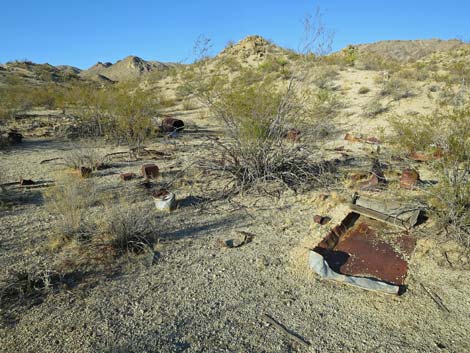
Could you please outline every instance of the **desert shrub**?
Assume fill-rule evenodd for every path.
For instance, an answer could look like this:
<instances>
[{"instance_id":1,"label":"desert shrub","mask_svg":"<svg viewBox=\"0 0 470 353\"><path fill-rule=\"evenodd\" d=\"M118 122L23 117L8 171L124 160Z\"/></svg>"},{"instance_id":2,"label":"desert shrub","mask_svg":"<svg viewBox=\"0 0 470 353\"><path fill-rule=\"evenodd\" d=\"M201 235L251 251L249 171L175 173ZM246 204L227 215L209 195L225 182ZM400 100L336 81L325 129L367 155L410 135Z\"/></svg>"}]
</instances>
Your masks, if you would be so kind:
<instances>
[{"instance_id":1,"label":"desert shrub","mask_svg":"<svg viewBox=\"0 0 470 353\"><path fill-rule=\"evenodd\" d=\"M231 192L237 193L242 192L260 183L272 181L279 181L288 187L294 189L316 185L326 173L331 171L330 165L315 160L315 153L303 144L294 144L286 141L285 134L289 127L301 124L299 117L307 113L306 105L294 93L291 85L284 90L278 87L272 82L263 81L248 87L241 85L233 84L219 95L218 100L210 107L213 115L222 121L226 138L222 140L214 140L214 151L213 158L203 161L199 164L207 171L228 176L231 184Z\"/></svg>"},{"instance_id":2,"label":"desert shrub","mask_svg":"<svg viewBox=\"0 0 470 353\"><path fill-rule=\"evenodd\" d=\"M362 53L357 53L357 56L354 62L355 67L362 70L371 70L380 71L384 70L391 73L400 70L401 64L391 59L384 58L384 57L377 54L365 52L360 52Z\"/></svg>"},{"instance_id":3,"label":"desert shrub","mask_svg":"<svg viewBox=\"0 0 470 353\"><path fill-rule=\"evenodd\" d=\"M323 89L332 89L333 81L336 79L338 75L338 71L333 67L328 65L321 65L316 68L314 75L313 82L318 88Z\"/></svg>"},{"instance_id":4,"label":"desert shrub","mask_svg":"<svg viewBox=\"0 0 470 353\"><path fill-rule=\"evenodd\" d=\"M396 134L393 142L405 152L421 151L437 157L434 161L428 163L438 179L438 183L431 188L427 195L430 210L439 228L446 230L447 236L454 238L464 245L470 248L470 131L468 127L470 123L470 108L466 107L442 111L430 115L422 116L418 119L395 118L391 119L391 125Z\"/></svg>"},{"instance_id":5,"label":"desert shrub","mask_svg":"<svg viewBox=\"0 0 470 353\"><path fill-rule=\"evenodd\" d=\"M96 170L102 168L106 163L106 154L97 146L95 142L91 141L83 142L83 140L80 144L76 144L72 145L70 150L65 153L63 158L66 165L73 169L78 169L82 167L88 168L92 170Z\"/></svg>"},{"instance_id":6,"label":"desert shrub","mask_svg":"<svg viewBox=\"0 0 470 353\"><path fill-rule=\"evenodd\" d=\"M51 240L59 242L73 239L82 240L88 239L93 233L93 222L89 218L89 208L97 204L98 199L95 185L91 179L82 179L69 175L60 175L56 181L56 185L46 194L46 205L49 212L57 217L56 228Z\"/></svg>"},{"instance_id":7,"label":"desert shrub","mask_svg":"<svg viewBox=\"0 0 470 353\"><path fill-rule=\"evenodd\" d=\"M122 202L106 208L104 219L102 222L101 230L109 239L110 245L120 253L126 253L130 252L134 253L143 251L147 246L151 246L158 239L157 228L158 230L157 218L153 209L147 209Z\"/></svg>"},{"instance_id":8,"label":"desert shrub","mask_svg":"<svg viewBox=\"0 0 470 353\"><path fill-rule=\"evenodd\" d=\"M373 97L363 108L363 113L366 117L373 118L380 114L385 113L388 109L388 107L386 106L381 102L379 97Z\"/></svg>"},{"instance_id":9,"label":"desert shrub","mask_svg":"<svg viewBox=\"0 0 470 353\"><path fill-rule=\"evenodd\" d=\"M391 96L393 100L397 101L401 99L410 97L415 95L411 88L410 89L410 84L398 79L391 79L384 82L382 87L380 91L380 96Z\"/></svg>"},{"instance_id":10,"label":"desert shrub","mask_svg":"<svg viewBox=\"0 0 470 353\"><path fill-rule=\"evenodd\" d=\"M361 94L366 94L370 92L370 88L365 86L363 86L359 88L358 93Z\"/></svg>"},{"instance_id":11,"label":"desert shrub","mask_svg":"<svg viewBox=\"0 0 470 353\"><path fill-rule=\"evenodd\" d=\"M340 99L339 96L330 90L326 89L319 89L310 94L311 103L310 101L309 108L310 113L315 119L315 121L324 121L333 118L336 113L343 107L343 103Z\"/></svg>"}]
</instances>

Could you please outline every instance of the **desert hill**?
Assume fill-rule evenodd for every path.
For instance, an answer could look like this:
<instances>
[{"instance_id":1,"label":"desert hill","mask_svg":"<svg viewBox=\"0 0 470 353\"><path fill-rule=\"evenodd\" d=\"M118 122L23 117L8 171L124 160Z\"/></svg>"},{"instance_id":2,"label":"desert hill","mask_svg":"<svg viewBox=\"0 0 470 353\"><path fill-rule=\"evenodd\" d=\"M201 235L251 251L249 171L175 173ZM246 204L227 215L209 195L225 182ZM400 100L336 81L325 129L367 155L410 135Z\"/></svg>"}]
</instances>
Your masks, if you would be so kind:
<instances>
[{"instance_id":1,"label":"desert hill","mask_svg":"<svg viewBox=\"0 0 470 353\"><path fill-rule=\"evenodd\" d=\"M116 81L120 81L138 78L146 74L157 71L168 70L169 65L156 61L147 61L136 56L129 56L121 60L120 60L113 64L108 62L104 63L99 62L88 69L81 72L80 77L89 78L98 75L100 75L110 80Z\"/></svg>"},{"instance_id":2,"label":"desert hill","mask_svg":"<svg viewBox=\"0 0 470 353\"><path fill-rule=\"evenodd\" d=\"M383 41L367 44L361 44L356 46L360 53L372 53L386 58L402 62L414 62L436 52L447 52L465 45L462 41L455 39L450 40L432 39L428 39L424 40L393 40Z\"/></svg>"}]
</instances>

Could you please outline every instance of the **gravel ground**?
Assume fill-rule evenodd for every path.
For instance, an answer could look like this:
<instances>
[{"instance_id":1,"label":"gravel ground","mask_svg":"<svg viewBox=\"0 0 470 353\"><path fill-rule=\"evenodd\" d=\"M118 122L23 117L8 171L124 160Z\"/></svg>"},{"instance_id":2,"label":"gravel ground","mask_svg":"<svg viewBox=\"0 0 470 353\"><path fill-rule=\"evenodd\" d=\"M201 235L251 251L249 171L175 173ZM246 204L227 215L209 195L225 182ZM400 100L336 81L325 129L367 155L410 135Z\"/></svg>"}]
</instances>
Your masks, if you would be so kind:
<instances>
[{"instance_id":1,"label":"gravel ground","mask_svg":"<svg viewBox=\"0 0 470 353\"><path fill-rule=\"evenodd\" d=\"M74 288L60 290L27 307L2 309L3 322L0 331L0 351L8 352L346 352L470 352L470 274L458 266L446 265L434 242L421 239L410 263L407 292L399 297L384 295L318 279L307 267L307 252L328 230L312 223L313 215L326 209L316 201L316 192L298 195L287 192L279 198L239 196L234 204L221 200L200 204L191 201L207 196L201 181L192 185L181 185L175 190L181 202L179 208L168 215L154 256L134 255L120 259L118 271L88 279ZM9 271L52 260L41 249L56 220L46 209L41 190L24 191L20 205L2 210L0 216L0 280L5 279ZM51 179L63 168L52 163L38 164L41 160L60 156L69 146L59 140L26 140L24 145L0 155L6 180L14 180L21 176L33 179ZM156 142L150 147L174 152L172 159L158 162L166 181L191 160L205 153L205 140L197 134L189 134L176 142L166 143ZM116 172L137 171L143 162L122 162L94 177L99 186L113 190L135 186L123 186ZM237 248L222 248L218 241L239 237L239 229L254 234L253 242ZM263 314L268 314L311 345L302 345L287 337L278 329L263 320ZM346 213L344 205L337 201L326 208L336 225ZM436 304L422 285L440 297L447 310ZM139 202L148 206L152 202L140 194ZM117 150L110 147L102 147L105 151Z\"/></svg>"}]
</instances>

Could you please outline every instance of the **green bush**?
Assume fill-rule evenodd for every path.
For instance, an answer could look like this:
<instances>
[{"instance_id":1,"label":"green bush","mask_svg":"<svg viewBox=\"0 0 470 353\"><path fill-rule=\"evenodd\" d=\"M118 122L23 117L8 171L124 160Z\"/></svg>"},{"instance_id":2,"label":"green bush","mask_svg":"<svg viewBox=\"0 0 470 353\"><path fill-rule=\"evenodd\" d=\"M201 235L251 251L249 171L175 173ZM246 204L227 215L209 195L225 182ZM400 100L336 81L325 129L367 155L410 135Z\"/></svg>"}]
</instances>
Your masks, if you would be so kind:
<instances>
[{"instance_id":1,"label":"green bush","mask_svg":"<svg viewBox=\"0 0 470 353\"><path fill-rule=\"evenodd\" d=\"M463 108L456 108L451 110L441 111L434 114L412 118L391 118L391 126L396 135L392 142L405 153L416 151L427 153L437 157L428 164L439 181L427 194L427 199L431 208L431 212L439 227L446 230L446 234L470 248L470 128L470 110L468 106Z\"/></svg>"}]
</instances>

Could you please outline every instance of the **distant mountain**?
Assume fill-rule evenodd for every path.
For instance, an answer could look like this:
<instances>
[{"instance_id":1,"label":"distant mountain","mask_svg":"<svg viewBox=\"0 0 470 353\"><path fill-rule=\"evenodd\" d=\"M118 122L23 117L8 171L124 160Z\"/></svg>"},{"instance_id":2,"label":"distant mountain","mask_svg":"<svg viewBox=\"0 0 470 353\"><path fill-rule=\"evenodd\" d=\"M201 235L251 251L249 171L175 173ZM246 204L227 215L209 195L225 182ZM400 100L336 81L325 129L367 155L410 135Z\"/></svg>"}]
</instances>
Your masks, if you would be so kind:
<instances>
[{"instance_id":1,"label":"distant mountain","mask_svg":"<svg viewBox=\"0 0 470 353\"><path fill-rule=\"evenodd\" d=\"M428 39L426 40L397 40L381 41L373 43L355 45L360 53L372 53L388 59L391 59L402 62L413 62L418 60L433 53L450 51L466 44L459 40L455 39L450 40L432 39Z\"/></svg>"},{"instance_id":2,"label":"distant mountain","mask_svg":"<svg viewBox=\"0 0 470 353\"><path fill-rule=\"evenodd\" d=\"M170 66L169 64L165 64L157 61L147 61L135 56L129 56L121 60L120 60L113 64L108 62L104 63L99 62L88 69L81 72L80 76L84 78L89 78L96 77L96 75L100 75L112 81L120 81L140 78L142 76L156 71L167 70Z\"/></svg>"}]
</instances>

